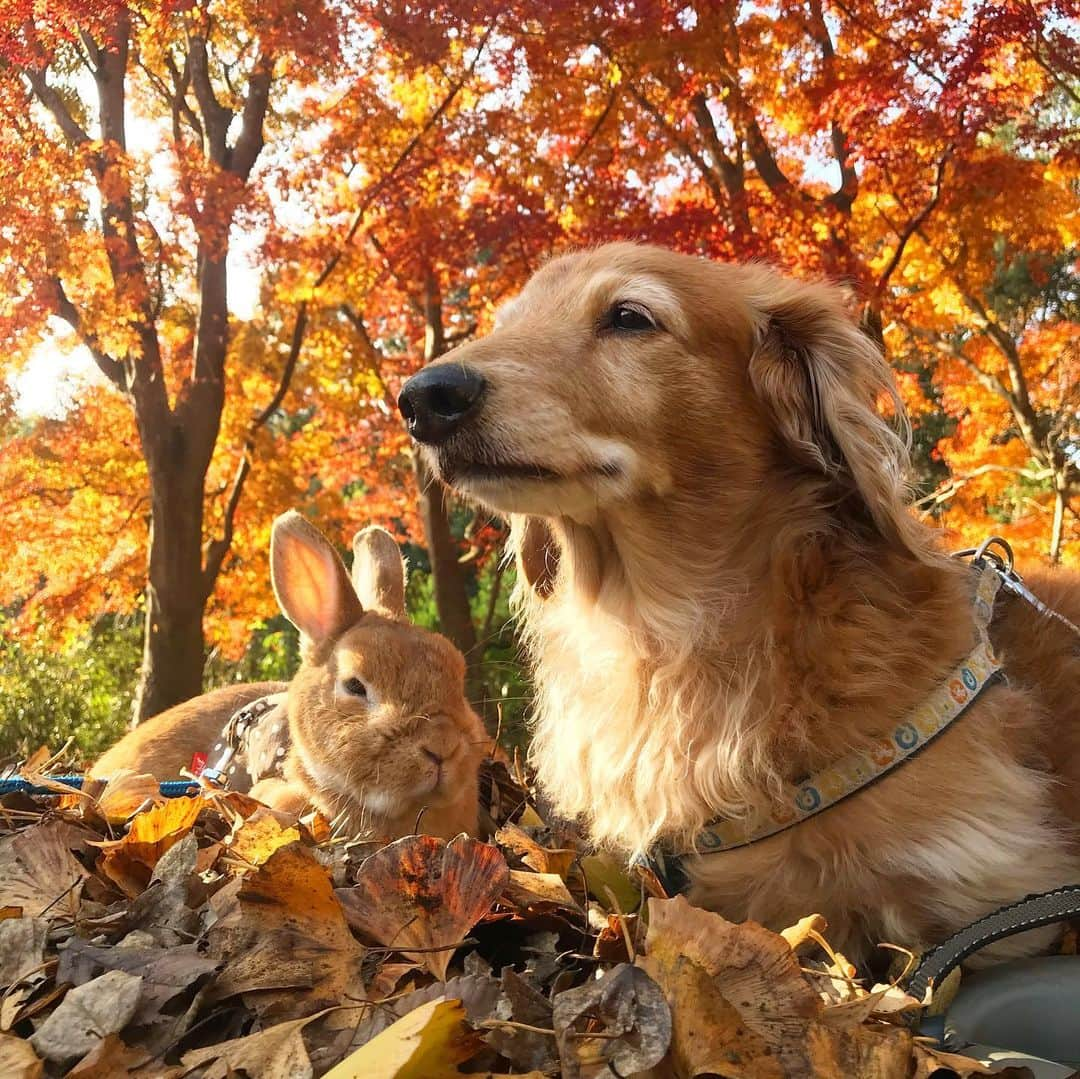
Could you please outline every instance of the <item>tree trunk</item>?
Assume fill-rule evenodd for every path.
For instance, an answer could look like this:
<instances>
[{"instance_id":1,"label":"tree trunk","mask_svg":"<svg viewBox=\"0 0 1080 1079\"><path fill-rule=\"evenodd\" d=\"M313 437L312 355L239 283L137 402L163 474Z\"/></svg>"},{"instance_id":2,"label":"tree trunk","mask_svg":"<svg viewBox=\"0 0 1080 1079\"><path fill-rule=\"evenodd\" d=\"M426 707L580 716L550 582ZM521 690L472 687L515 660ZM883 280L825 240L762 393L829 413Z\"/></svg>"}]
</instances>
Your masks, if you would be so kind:
<instances>
[{"instance_id":1,"label":"tree trunk","mask_svg":"<svg viewBox=\"0 0 1080 1079\"><path fill-rule=\"evenodd\" d=\"M1056 475L1055 480L1055 495L1051 539L1048 553L1051 563L1056 565L1060 562L1062 550L1064 533L1064 523L1067 494L1065 479L1064 475Z\"/></svg>"},{"instance_id":2,"label":"tree trunk","mask_svg":"<svg viewBox=\"0 0 1080 1079\"><path fill-rule=\"evenodd\" d=\"M135 299L134 320L139 346L123 356L108 355L58 277L52 282L58 313L80 334L102 372L130 400L149 477L151 515L143 666L134 709L135 723L201 692L204 657L203 612L231 543L233 517L250 463L246 456L226 506L223 534L208 544L204 568L202 532L206 476L219 434L224 401L228 342L227 263L229 232L236 205L263 146L263 126L274 70L274 56L264 51L253 61L242 111L235 113L216 99L204 36L189 35L184 81L175 91L183 100L190 84L200 109L205 154L228 181L211 193L220 203L215 229L200 233L197 257L199 304L192 371L170 403L158 330L158 303L137 238L139 234L126 156L126 81L131 16L121 4L102 44L82 37L98 92L100 143L90 160L101 200L102 236L116 294ZM95 143L39 68L26 71L30 86L71 144L89 147ZM280 402L292 373L306 323L306 308L302 304L281 385L272 403L257 417L254 427L263 424ZM238 115L242 122L232 147L228 143L229 129Z\"/></svg>"},{"instance_id":3,"label":"tree trunk","mask_svg":"<svg viewBox=\"0 0 1080 1079\"><path fill-rule=\"evenodd\" d=\"M206 597L201 587L203 490L202 475L151 472L152 513L149 542L143 663L134 706L133 725L201 693L204 661L203 613Z\"/></svg>"},{"instance_id":4,"label":"tree trunk","mask_svg":"<svg viewBox=\"0 0 1080 1079\"><path fill-rule=\"evenodd\" d=\"M472 619L463 567L458 560L459 551L451 531L446 493L417 453L414 458L421 513L430 558L436 605L442 631L464 654L468 668L467 679L470 689L477 685L477 666L480 659L475 628ZM424 360L429 363L447 351L442 318L441 294L434 274L430 270L425 274L424 307L426 326Z\"/></svg>"},{"instance_id":5,"label":"tree trunk","mask_svg":"<svg viewBox=\"0 0 1080 1079\"><path fill-rule=\"evenodd\" d=\"M433 477L422 458L417 454L415 467L417 482L420 489L420 508L432 571L436 606L442 631L464 653L471 672L477 660L477 637L471 614L463 568L458 560L459 554L458 547L451 532L446 494L440 483Z\"/></svg>"}]
</instances>

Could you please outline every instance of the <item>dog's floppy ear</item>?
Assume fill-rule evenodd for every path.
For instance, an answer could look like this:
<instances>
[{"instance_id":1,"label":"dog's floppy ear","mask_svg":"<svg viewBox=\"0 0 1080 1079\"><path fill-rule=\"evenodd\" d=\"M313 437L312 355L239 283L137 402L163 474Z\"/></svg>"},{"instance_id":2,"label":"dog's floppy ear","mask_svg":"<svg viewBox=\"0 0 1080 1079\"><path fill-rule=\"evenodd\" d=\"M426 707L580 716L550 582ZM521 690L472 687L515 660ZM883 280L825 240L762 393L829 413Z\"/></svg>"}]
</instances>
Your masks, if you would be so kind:
<instances>
[{"instance_id":1,"label":"dog's floppy ear","mask_svg":"<svg viewBox=\"0 0 1080 1079\"><path fill-rule=\"evenodd\" d=\"M519 575L540 599L546 599L554 589L559 565L559 550L551 529L542 518L519 515L512 515L510 545L515 554Z\"/></svg>"},{"instance_id":2,"label":"dog's floppy ear","mask_svg":"<svg viewBox=\"0 0 1080 1079\"><path fill-rule=\"evenodd\" d=\"M879 533L922 557L926 549L921 527L907 511L906 475L908 470L910 429L890 370L878 346L856 324L843 307L840 290L824 285L810 285L775 279L776 290L760 305L761 318L748 371L754 391L766 406L786 446L807 466L857 493ZM895 416L891 423L878 410L881 403L890 403Z\"/></svg>"}]
</instances>

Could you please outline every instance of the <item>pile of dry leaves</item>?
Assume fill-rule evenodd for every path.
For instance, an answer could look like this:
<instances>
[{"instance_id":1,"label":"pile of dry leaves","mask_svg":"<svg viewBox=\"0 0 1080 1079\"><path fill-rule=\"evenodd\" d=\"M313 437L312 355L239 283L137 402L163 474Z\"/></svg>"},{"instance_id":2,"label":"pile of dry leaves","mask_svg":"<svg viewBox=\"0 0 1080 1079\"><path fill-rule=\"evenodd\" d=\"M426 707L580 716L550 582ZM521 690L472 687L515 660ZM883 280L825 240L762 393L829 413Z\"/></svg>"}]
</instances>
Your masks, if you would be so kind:
<instances>
[{"instance_id":1,"label":"pile of dry leaves","mask_svg":"<svg viewBox=\"0 0 1080 1079\"><path fill-rule=\"evenodd\" d=\"M292 826L255 801L232 792L163 801L149 777L128 776L48 801L10 794L0 804L0 1074L4 1077L226 1076L432 1079L463 1074L533 1076L718 1075L738 1079L781 1076L876 1077L983 1074L981 1065L933 1051L912 1037L905 1018L918 1004L895 987L861 988L844 958L828 950L815 917L779 936L751 923L736 925L677 899L645 896L614 860L580 853L570 837L547 828L530 799L519 770L492 763L484 774L484 814L493 842L411 836L376 850L340 842L318 817Z\"/></svg>"}]
</instances>

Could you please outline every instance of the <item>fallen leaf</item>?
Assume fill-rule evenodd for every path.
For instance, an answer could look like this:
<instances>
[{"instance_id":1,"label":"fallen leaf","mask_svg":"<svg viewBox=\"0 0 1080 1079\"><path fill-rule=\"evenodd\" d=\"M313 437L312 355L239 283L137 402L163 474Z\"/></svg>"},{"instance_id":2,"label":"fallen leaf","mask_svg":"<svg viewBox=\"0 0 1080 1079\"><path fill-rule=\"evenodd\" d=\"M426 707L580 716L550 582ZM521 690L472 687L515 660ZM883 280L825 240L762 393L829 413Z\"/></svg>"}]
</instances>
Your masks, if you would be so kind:
<instances>
[{"instance_id":1,"label":"fallen leaf","mask_svg":"<svg viewBox=\"0 0 1080 1079\"><path fill-rule=\"evenodd\" d=\"M260 809L244 820L240 820L224 841L224 845L230 853L250 865L257 866L264 864L276 850L300 839L299 829L295 826L283 826L270 809Z\"/></svg>"},{"instance_id":2,"label":"fallen leaf","mask_svg":"<svg viewBox=\"0 0 1080 1079\"><path fill-rule=\"evenodd\" d=\"M860 1024L874 1014L885 995L885 990L879 990L836 1003L826 1005L822 1018L823 1022L831 1026L841 1028Z\"/></svg>"},{"instance_id":3,"label":"fallen leaf","mask_svg":"<svg viewBox=\"0 0 1080 1079\"><path fill-rule=\"evenodd\" d=\"M508 883L502 897L509 905L524 909L535 908L543 905L558 907L580 912L581 908L568 889L562 877L554 874L510 870Z\"/></svg>"},{"instance_id":4,"label":"fallen leaf","mask_svg":"<svg viewBox=\"0 0 1080 1079\"><path fill-rule=\"evenodd\" d=\"M914 1053L916 1064L914 1070L910 1073L911 1079L944 1079L944 1075L956 1075L963 1079L975 1076L993 1075L997 1079L1033 1079L1034 1073L1027 1066L989 1067L970 1057L939 1050L922 1043L916 1043Z\"/></svg>"},{"instance_id":5,"label":"fallen leaf","mask_svg":"<svg viewBox=\"0 0 1080 1079\"><path fill-rule=\"evenodd\" d=\"M489 1029L484 1036L490 1045L519 1068L535 1069L544 1072L552 1070L558 1062L558 1049L554 1034L545 1034L519 1027L502 1026ZM511 968L503 969L501 981L503 992L510 1006L510 1018L515 1023L544 1030L553 1030L553 1011L551 1003Z\"/></svg>"},{"instance_id":6,"label":"fallen leaf","mask_svg":"<svg viewBox=\"0 0 1080 1079\"><path fill-rule=\"evenodd\" d=\"M303 1028L325 1012L277 1024L254 1034L188 1052L183 1055L182 1062L189 1070L215 1062L223 1062L229 1070L216 1073L223 1075L241 1071L251 1079L311 1079L314 1073L301 1032Z\"/></svg>"},{"instance_id":7,"label":"fallen leaf","mask_svg":"<svg viewBox=\"0 0 1080 1079\"><path fill-rule=\"evenodd\" d=\"M178 945L197 936L202 926L198 914L188 906L188 893L197 870L199 850L195 836L189 832L162 855L154 869L150 882L145 891L136 897L129 907L129 923L132 928L142 928L149 932L158 944L166 947Z\"/></svg>"},{"instance_id":8,"label":"fallen leaf","mask_svg":"<svg viewBox=\"0 0 1080 1079\"><path fill-rule=\"evenodd\" d=\"M636 911L642 901L641 890L631 877L624 862L607 852L582 857L581 864L589 894L600 903L610 908L613 896L620 912L629 914Z\"/></svg>"},{"instance_id":9,"label":"fallen leaf","mask_svg":"<svg viewBox=\"0 0 1080 1079\"><path fill-rule=\"evenodd\" d=\"M671 1038L672 1026L671 1014L661 988L640 968L621 963L599 978L578 988L559 993L553 1000L553 1022L565 1079L577 1079L582 1073L583 1057L604 1060L609 1066L608 1071L590 1074L616 1077L644 1071L657 1065L667 1053ZM584 1018L590 1022L599 1021L602 1025L600 1045L586 1035L594 1031L579 1031L575 1025Z\"/></svg>"},{"instance_id":10,"label":"fallen leaf","mask_svg":"<svg viewBox=\"0 0 1080 1079\"><path fill-rule=\"evenodd\" d=\"M263 1018L293 1018L364 995L359 969L364 950L352 935L325 868L299 843L277 849L257 871L250 872L213 897L212 904L220 920L209 931L209 955L226 963L215 984L217 998L244 991ZM292 986L300 990L276 991Z\"/></svg>"},{"instance_id":11,"label":"fallen leaf","mask_svg":"<svg viewBox=\"0 0 1080 1079\"><path fill-rule=\"evenodd\" d=\"M0 839L0 906L20 907L26 916L74 919L78 912L81 887L89 874L70 852L69 843L71 832L63 822L54 821Z\"/></svg>"},{"instance_id":12,"label":"fallen leaf","mask_svg":"<svg viewBox=\"0 0 1080 1079\"><path fill-rule=\"evenodd\" d=\"M195 944L171 948L126 946L122 947L101 947L92 945L76 937L71 939L60 953L60 961L56 976L57 982L81 985L101 971L119 970L142 979L142 993L135 1022L150 1022L160 1014L168 1002L185 991L195 988L200 979L218 968L218 961L199 954Z\"/></svg>"},{"instance_id":13,"label":"fallen leaf","mask_svg":"<svg viewBox=\"0 0 1080 1079\"><path fill-rule=\"evenodd\" d=\"M166 801L161 794L158 780L152 775L123 770L110 777L100 794L94 799L93 808L108 824L122 824L148 804L155 804Z\"/></svg>"},{"instance_id":14,"label":"fallen leaf","mask_svg":"<svg viewBox=\"0 0 1080 1079\"><path fill-rule=\"evenodd\" d=\"M119 1076L127 1076L151 1060L151 1054L144 1050L128 1047L117 1034L110 1034L105 1038L86 1056L69 1070L65 1075L65 1079L114 1079Z\"/></svg>"},{"instance_id":15,"label":"fallen leaf","mask_svg":"<svg viewBox=\"0 0 1080 1079\"><path fill-rule=\"evenodd\" d=\"M814 935L823 935L827 928L827 922L823 915L813 914L801 919L793 926L781 931L779 935L783 937L794 952L808 943L815 943Z\"/></svg>"},{"instance_id":16,"label":"fallen leaf","mask_svg":"<svg viewBox=\"0 0 1080 1079\"><path fill-rule=\"evenodd\" d=\"M7 1079L39 1079L44 1073L44 1064L27 1041L0 1033L0 1075Z\"/></svg>"},{"instance_id":17,"label":"fallen leaf","mask_svg":"<svg viewBox=\"0 0 1080 1079\"><path fill-rule=\"evenodd\" d=\"M545 823L532 805L526 804L518 819L519 826L527 827L546 827Z\"/></svg>"},{"instance_id":18,"label":"fallen leaf","mask_svg":"<svg viewBox=\"0 0 1080 1079\"><path fill-rule=\"evenodd\" d=\"M637 963L663 988L672 1016L671 1050L675 1073L682 1079L715 1073L734 1079L784 1079L786 1073L777 1056L764 1037L748 1027L739 1011L723 996L714 978L697 963L674 948L654 947L655 954L639 957Z\"/></svg>"},{"instance_id":19,"label":"fallen leaf","mask_svg":"<svg viewBox=\"0 0 1080 1079\"><path fill-rule=\"evenodd\" d=\"M876 999L873 1014L878 1018L905 1012L918 1010L921 1006L918 1000L906 992L898 985L875 985L871 993Z\"/></svg>"},{"instance_id":20,"label":"fallen leaf","mask_svg":"<svg viewBox=\"0 0 1080 1079\"><path fill-rule=\"evenodd\" d=\"M60 1004L30 1038L32 1046L45 1059L59 1063L83 1056L92 1051L102 1039L123 1029L134 1015L139 1003L142 979L115 969L69 991Z\"/></svg>"},{"instance_id":21,"label":"fallen leaf","mask_svg":"<svg viewBox=\"0 0 1080 1079\"><path fill-rule=\"evenodd\" d=\"M461 1074L457 1066L475 1055L484 1045L483 1041L465 1026L465 1010L461 1001L439 998L411 1011L326 1073L325 1079L460 1079Z\"/></svg>"},{"instance_id":22,"label":"fallen leaf","mask_svg":"<svg viewBox=\"0 0 1080 1079\"><path fill-rule=\"evenodd\" d=\"M909 1077L914 1043L912 1033L903 1027L880 1025L861 1025L838 1031L821 1022L808 1025L802 1048L806 1055L800 1071L787 1073L812 1076L818 1079L895 1079Z\"/></svg>"},{"instance_id":23,"label":"fallen leaf","mask_svg":"<svg viewBox=\"0 0 1080 1079\"><path fill-rule=\"evenodd\" d=\"M430 836L409 836L386 846L365 860L359 870L355 887L337 890L349 923L383 945L419 962L440 980L444 980L453 951L504 890L510 877L502 854L493 846L460 835L448 843Z\"/></svg>"},{"instance_id":24,"label":"fallen leaf","mask_svg":"<svg viewBox=\"0 0 1080 1079\"><path fill-rule=\"evenodd\" d=\"M570 849L548 849L539 844L521 828L514 824L508 823L499 829L494 838L496 842L513 850L526 864L539 873L553 873L565 878L577 857L577 851Z\"/></svg>"},{"instance_id":25,"label":"fallen leaf","mask_svg":"<svg viewBox=\"0 0 1080 1079\"><path fill-rule=\"evenodd\" d=\"M963 975L962 967L958 965L936 986L926 991L930 999L926 1012L927 1016L936 1016L945 1014L955 999L959 991Z\"/></svg>"},{"instance_id":26,"label":"fallen leaf","mask_svg":"<svg viewBox=\"0 0 1080 1079\"><path fill-rule=\"evenodd\" d=\"M887 1079L908 1072L913 1042L910 1032L902 1028L846 1023L838 1013L835 1024L824 1022L825 1005L799 967L799 963L787 940L750 921L736 926L718 915L695 908L681 897L670 900L650 900L645 966L655 971L662 984L668 971L680 972L680 960L695 964L707 976L707 984L692 970L699 991L713 994L715 1011L710 1013L712 1049L729 1049L739 1057L718 1069L725 1075L754 1077L761 1075L807 1075L822 1079ZM691 1027L679 1027L679 1054L693 1066L706 1070L702 1052L688 1041ZM779 1072L757 1057L770 1055L780 1066ZM727 1010L715 1004L716 993L727 1004ZM741 1053L750 1051L758 1055L744 1060ZM726 1021L718 1028L714 1025L721 1017ZM750 1070L738 1071L740 1062Z\"/></svg>"},{"instance_id":27,"label":"fallen leaf","mask_svg":"<svg viewBox=\"0 0 1080 1079\"><path fill-rule=\"evenodd\" d=\"M45 745L41 745L29 756L20 769L21 772L28 772L37 773L48 762L52 759L53 755L50 749Z\"/></svg>"},{"instance_id":28,"label":"fallen leaf","mask_svg":"<svg viewBox=\"0 0 1080 1079\"><path fill-rule=\"evenodd\" d=\"M795 1074L805 1065L804 1048L808 1023L822 1014L823 1004L800 970L798 961L785 939L750 921L737 926L718 915L691 906L682 896L669 900L648 900L649 926L645 948L647 955L670 964L680 954L694 962L715 981L717 992L737 1009L745 1025L764 1040L786 1069Z\"/></svg>"},{"instance_id":29,"label":"fallen leaf","mask_svg":"<svg viewBox=\"0 0 1080 1079\"><path fill-rule=\"evenodd\" d=\"M594 943L593 954L607 962L632 962L634 958L633 943L638 935L638 918L636 914L628 915L606 914ZM599 912L603 909L591 904L590 915L595 911Z\"/></svg>"},{"instance_id":30,"label":"fallen leaf","mask_svg":"<svg viewBox=\"0 0 1080 1079\"><path fill-rule=\"evenodd\" d=\"M43 961L49 923L47 919L23 917L0 921L0 988L6 988L19 981L31 971L40 967Z\"/></svg>"},{"instance_id":31,"label":"fallen leaf","mask_svg":"<svg viewBox=\"0 0 1080 1079\"><path fill-rule=\"evenodd\" d=\"M204 804L200 797L181 797L169 799L135 816L131 821L128 832L121 840L98 843L103 852L97 868L132 899L145 889L160 858L191 830Z\"/></svg>"},{"instance_id":32,"label":"fallen leaf","mask_svg":"<svg viewBox=\"0 0 1080 1079\"><path fill-rule=\"evenodd\" d=\"M474 1027L493 1017L509 1018L510 1010L499 981L489 974L470 974L452 978L444 983L436 982L408 993L378 1007L367 1007L353 1029L349 1051L361 1047L401 1018L417 1008L439 999L458 1000L464 1005L467 1020Z\"/></svg>"}]
</instances>

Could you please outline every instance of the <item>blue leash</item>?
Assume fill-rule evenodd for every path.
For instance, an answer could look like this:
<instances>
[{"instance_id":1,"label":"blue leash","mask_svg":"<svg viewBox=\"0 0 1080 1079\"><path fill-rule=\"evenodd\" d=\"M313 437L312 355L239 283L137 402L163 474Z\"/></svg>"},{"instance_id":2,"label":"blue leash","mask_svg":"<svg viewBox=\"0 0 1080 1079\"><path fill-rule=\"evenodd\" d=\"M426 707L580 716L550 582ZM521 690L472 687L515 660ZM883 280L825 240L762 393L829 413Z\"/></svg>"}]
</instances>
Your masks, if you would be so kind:
<instances>
[{"instance_id":1,"label":"blue leash","mask_svg":"<svg viewBox=\"0 0 1080 1079\"><path fill-rule=\"evenodd\" d=\"M0 778L0 796L15 793L21 793L31 795L59 796L57 792L49 788L35 785L21 777ZM161 795L167 798L193 796L201 789L200 784L187 780L160 782L159 787ZM77 775L49 776L55 781L80 790L84 783L84 777Z\"/></svg>"}]
</instances>

